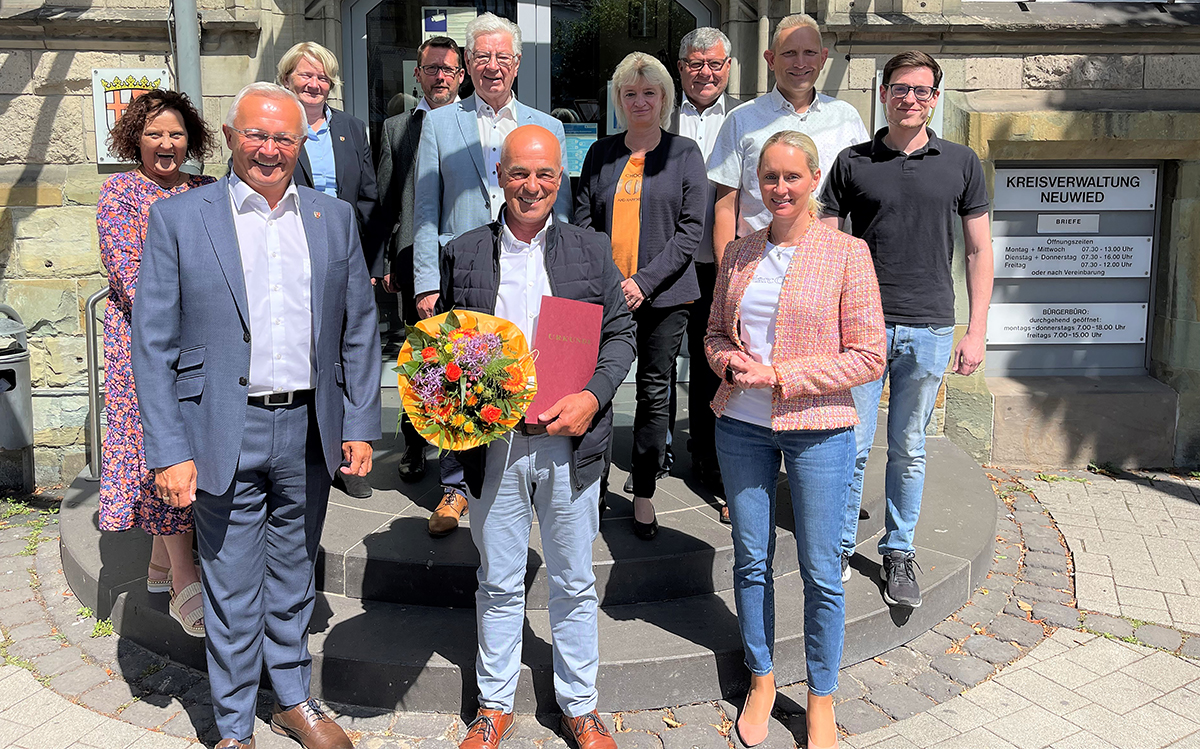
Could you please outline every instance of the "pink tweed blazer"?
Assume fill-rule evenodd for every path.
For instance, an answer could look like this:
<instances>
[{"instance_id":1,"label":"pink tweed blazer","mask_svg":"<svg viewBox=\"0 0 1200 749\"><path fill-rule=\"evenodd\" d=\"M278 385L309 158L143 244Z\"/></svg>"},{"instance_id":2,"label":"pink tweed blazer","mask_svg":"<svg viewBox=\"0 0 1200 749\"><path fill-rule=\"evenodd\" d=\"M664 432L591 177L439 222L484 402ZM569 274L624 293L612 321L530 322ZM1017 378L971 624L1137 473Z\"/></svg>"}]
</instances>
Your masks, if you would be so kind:
<instances>
[{"instance_id":1,"label":"pink tweed blazer","mask_svg":"<svg viewBox=\"0 0 1200 749\"><path fill-rule=\"evenodd\" d=\"M885 364L885 329L876 274L867 243L813 220L793 255L781 289L772 360L779 382L772 395L772 430L822 430L848 427L859 423L849 388L880 378ZM708 363L723 381L712 403L712 410L720 417L734 388L722 379L733 351L744 351L739 335L740 305L745 292L766 249L769 229L764 229L730 243L725 253L718 274L705 342Z\"/></svg>"}]
</instances>

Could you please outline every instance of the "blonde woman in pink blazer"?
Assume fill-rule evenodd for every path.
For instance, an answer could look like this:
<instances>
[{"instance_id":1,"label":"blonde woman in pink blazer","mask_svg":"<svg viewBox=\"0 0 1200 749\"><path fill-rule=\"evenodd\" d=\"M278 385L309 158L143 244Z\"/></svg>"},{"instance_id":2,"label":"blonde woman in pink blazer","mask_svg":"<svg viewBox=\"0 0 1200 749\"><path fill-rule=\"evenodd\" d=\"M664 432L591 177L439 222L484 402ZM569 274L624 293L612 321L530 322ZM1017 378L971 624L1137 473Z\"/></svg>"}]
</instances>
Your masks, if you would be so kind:
<instances>
[{"instance_id":1,"label":"blonde woman in pink blazer","mask_svg":"<svg viewBox=\"0 0 1200 749\"><path fill-rule=\"evenodd\" d=\"M818 222L818 205L813 195L821 178L816 147L809 137L793 130L772 135L761 151L758 169L763 201L774 216L769 227L728 244L721 264L705 344L709 364L724 380L711 405L717 416L715 442L729 505L735 553L735 602L752 685L735 726L747 747L764 742L775 695L772 655L774 640L774 593L771 568L775 544L775 489L781 461L788 472L804 595L804 625L808 683L807 720L809 749L836 747L837 735L832 703L843 647L845 610L840 564L840 531L854 470L856 412L849 388L879 378L884 366L885 331L877 280L866 243Z\"/></svg>"}]
</instances>

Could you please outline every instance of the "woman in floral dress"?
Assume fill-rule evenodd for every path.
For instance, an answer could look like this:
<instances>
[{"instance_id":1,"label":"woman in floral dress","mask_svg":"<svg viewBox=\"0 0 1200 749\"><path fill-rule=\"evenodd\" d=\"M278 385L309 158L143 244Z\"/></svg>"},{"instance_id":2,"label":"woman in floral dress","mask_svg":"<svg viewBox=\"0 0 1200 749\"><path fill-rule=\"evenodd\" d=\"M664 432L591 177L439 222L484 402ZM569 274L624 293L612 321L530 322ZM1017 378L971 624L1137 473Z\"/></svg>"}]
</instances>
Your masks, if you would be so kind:
<instances>
[{"instance_id":1,"label":"woman in floral dress","mask_svg":"<svg viewBox=\"0 0 1200 749\"><path fill-rule=\"evenodd\" d=\"M107 270L110 289L104 323L106 433L103 438L99 522L103 531L124 531L136 526L154 537L147 579L149 592L170 592L170 612L190 635L204 637L201 585L193 557L193 522L191 509L174 509L156 496L154 475L145 462L142 429L134 385L130 351L132 310L150 206L159 200L215 180L211 177L189 175L179 170L189 156L199 162L212 151L214 137L185 94L155 89L135 98L110 133L111 151L123 160L138 163L138 168L112 176L102 187L96 212L102 262Z\"/></svg>"}]
</instances>

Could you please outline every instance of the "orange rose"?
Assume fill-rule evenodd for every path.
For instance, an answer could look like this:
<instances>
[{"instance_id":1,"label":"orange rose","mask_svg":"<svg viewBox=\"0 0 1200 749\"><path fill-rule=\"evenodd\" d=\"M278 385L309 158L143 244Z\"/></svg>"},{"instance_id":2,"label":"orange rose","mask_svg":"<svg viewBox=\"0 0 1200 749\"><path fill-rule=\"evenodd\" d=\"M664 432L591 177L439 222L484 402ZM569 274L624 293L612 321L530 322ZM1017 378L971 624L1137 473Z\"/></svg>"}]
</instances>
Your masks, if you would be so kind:
<instances>
[{"instance_id":1,"label":"orange rose","mask_svg":"<svg viewBox=\"0 0 1200 749\"><path fill-rule=\"evenodd\" d=\"M434 347L426 347L421 352L422 359L425 363L437 360L437 354Z\"/></svg>"},{"instance_id":2,"label":"orange rose","mask_svg":"<svg viewBox=\"0 0 1200 749\"><path fill-rule=\"evenodd\" d=\"M501 418L502 414L501 409L493 405L489 404L484 406L480 412L480 416L488 425L493 424Z\"/></svg>"},{"instance_id":3,"label":"orange rose","mask_svg":"<svg viewBox=\"0 0 1200 749\"><path fill-rule=\"evenodd\" d=\"M445 375L448 381L454 382L458 381L462 374L461 368L455 362L451 362L446 366Z\"/></svg>"}]
</instances>

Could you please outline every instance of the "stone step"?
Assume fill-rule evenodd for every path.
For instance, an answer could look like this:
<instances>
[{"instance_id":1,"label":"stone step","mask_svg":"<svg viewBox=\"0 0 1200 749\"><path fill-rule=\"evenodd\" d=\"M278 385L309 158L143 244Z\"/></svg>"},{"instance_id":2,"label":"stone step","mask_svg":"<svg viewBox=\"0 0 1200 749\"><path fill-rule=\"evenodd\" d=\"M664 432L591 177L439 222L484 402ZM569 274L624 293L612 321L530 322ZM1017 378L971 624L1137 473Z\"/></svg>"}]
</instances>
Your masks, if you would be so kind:
<instances>
[{"instance_id":1,"label":"stone step","mask_svg":"<svg viewBox=\"0 0 1200 749\"><path fill-rule=\"evenodd\" d=\"M474 689L475 618L472 608L401 604L352 597L322 591L313 621L314 693L325 699L386 709L457 711L472 704ZM922 517L916 536L925 604L915 611L891 610L881 601L875 536L861 538L853 565L857 571L848 584L845 665L868 659L918 636L958 608L986 575L994 547L996 500L985 474L969 457L946 439L929 440L929 471ZM643 603L604 604L601 609L601 659L599 677L602 711L640 709L734 696L744 689L746 678L729 577L712 584L718 591ZM120 634L178 661L204 668L202 641L187 637L166 613L167 595L148 595L143 584L150 540L141 532L101 533L96 529L96 484L77 479L66 495L61 512L63 569L76 595L102 618L110 616ZM804 679L801 584L798 573L776 569L776 665L781 684ZM554 709L548 612L532 606L528 611L518 710ZM779 559L794 558L795 550L783 524L790 515L780 512ZM663 588L677 578L667 563ZM603 534L597 543L608 547Z\"/></svg>"}]
</instances>

